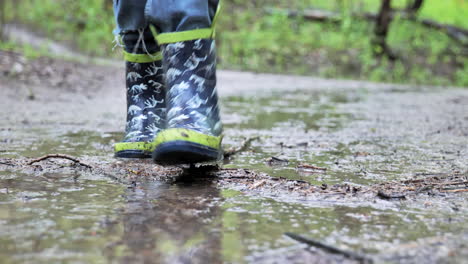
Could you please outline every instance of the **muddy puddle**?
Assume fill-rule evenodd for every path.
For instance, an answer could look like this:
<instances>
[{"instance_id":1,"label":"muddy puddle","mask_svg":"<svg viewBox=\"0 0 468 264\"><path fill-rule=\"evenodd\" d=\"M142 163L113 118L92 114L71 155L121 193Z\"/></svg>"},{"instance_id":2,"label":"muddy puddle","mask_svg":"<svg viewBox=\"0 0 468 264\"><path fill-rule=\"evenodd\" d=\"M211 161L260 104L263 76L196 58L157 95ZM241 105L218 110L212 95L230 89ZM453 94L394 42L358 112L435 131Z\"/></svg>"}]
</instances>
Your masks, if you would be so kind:
<instances>
[{"instance_id":1,"label":"muddy puddle","mask_svg":"<svg viewBox=\"0 0 468 264\"><path fill-rule=\"evenodd\" d=\"M54 111L60 106L64 107L61 112L53 112L46 105L47 97L38 92L37 99L25 103L36 110L34 119L23 117L25 107L14 113L3 107L0 134L0 257L3 263L243 263L351 263L359 262L420 263L462 263L468 255L468 209L465 192L458 192L466 184L468 132L468 95L465 90L432 88L411 90L389 89L342 88L333 86L329 89L296 89L249 92L222 97L226 149L239 146L247 138L253 139L249 147L225 160L222 165L229 178L208 176L202 180L165 181L166 168L157 168L148 162L115 160L112 156L112 145L122 137L123 114L120 107L107 107L111 101L123 102L120 95L98 97L110 91L102 91L89 100L73 93L86 113L78 115L75 108L67 108L71 101L51 99ZM457 189L447 188L431 193L400 181L443 175L457 175ZM398 181L402 189L414 191L412 196L394 199L379 199L371 189L375 185ZM288 231L361 256L360 260L311 246L287 236ZM27 165L30 159L52 153L69 154L93 166L92 171L67 160L50 159ZM11 92L6 105L14 105L15 100L25 95L20 92ZM241 179L250 177L250 171L266 175L245 184ZM298 191L298 184L309 190L324 190L311 196ZM346 184L352 188L342 195L337 184ZM342 198L328 199L324 193L328 189ZM282 194L274 192L282 183L295 185L289 188L282 186ZM448 178L440 178L433 186Z\"/></svg>"},{"instance_id":2,"label":"muddy puddle","mask_svg":"<svg viewBox=\"0 0 468 264\"><path fill-rule=\"evenodd\" d=\"M283 263L289 261L300 263L311 261L340 262L349 260L339 256L327 256L320 252L308 251L305 246L285 236L284 232L291 232L315 238L325 243L371 256L375 260L397 260L393 254L402 248L402 244L415 249L415 241L436 240L437 255L451 249L443 247L446 236L466 230L466 217L460 217L459 212L447 210L441 215L438 211L408 208L403 204L380 209L369 206L351 206L322 203L303 205L296 203L281 202L266 198L246 196L240 192L227 189L221 189L209 182L169 184L151 180L140 181L131 186L123 186L106 178L94 175L45 173L40 176L10 173L1 173L0 180L0 227L1 238L0 257L8 263L31 261L35 263L68 262L95 263L107 262L128 263L142 262L159 263L217 263L221 262L234 263L252 262L269 263Z\"/></svg>"}]
</instances>

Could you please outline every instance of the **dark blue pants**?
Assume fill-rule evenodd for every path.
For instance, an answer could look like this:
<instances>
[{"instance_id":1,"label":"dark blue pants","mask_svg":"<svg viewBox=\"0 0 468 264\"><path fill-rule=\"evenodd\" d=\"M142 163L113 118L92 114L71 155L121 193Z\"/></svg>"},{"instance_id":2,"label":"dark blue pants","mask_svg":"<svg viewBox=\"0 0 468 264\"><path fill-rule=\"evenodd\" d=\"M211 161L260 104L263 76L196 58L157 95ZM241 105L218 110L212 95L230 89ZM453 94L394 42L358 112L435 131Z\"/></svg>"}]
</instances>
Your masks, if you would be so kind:
<instances>
[{"instance_id":1,"label":"dark blue pants","mask_svg":"<svg viewBox=\"0 0 468 264\"><path fill-rule=\"evenodd\" d=\"M149 25L153 25L159 33L165 33L187 31L197 29L210 28L219 2L219 0L114 0L114 12L117 26L113 33L121 36L127 52L138 53L153 53L160 50L149 29Z\"/></svg>"}]
</instances>

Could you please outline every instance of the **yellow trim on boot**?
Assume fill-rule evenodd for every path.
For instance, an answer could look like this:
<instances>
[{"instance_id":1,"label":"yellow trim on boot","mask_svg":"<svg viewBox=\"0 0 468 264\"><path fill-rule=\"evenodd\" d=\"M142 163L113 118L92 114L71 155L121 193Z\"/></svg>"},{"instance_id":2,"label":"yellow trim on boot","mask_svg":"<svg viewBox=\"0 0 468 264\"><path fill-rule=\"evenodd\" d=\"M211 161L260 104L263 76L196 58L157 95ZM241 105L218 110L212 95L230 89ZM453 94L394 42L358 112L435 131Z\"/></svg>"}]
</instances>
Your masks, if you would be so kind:
<instances>
[{"instance_id":1,"label":"yellow trim on boot","mask_svg":"<svg viewBox=\"0 0 468 264\"><path fill-rule=\"evenodd\" d=\"M222 6L220 1L217 8L215 15L213 18L211 27L209 28L196 29L192 30L177 32L164 33L158 34L156 28L152 25L150 25L150 28L157 41L158 45L187 41L199 39L214 39L216 33L215 32L216 23Z\"/></svg>"},{"instance_id":2,"label":"yellow trim on boot","mask_svg":"<svg viewBox=\"0 0 468 264\"><path fill-rule=\"evenodd\" d=\"M185 141L199 144L208 147L218 150L220 150L221 146L222 136L212 136L201 133L190 129L178 128L167 129L159 132L155 139L153 144L155 148L161 144L173 141Z\"/></svg>"},{"instance_id":3,"label":"yellow trim on boot","mask_svg":"<svg viewBox=\"0 0 468 264\"><path fill-rule=\"evenodd\" d=\"M156 36L156 41L157 39L158 44L166 44L193 40L200 39L211 39L213 35L214 29L212 28L206 28L204 29L198 29L186 31L179 32L165 33L160 34Z\"/></svg>"},{"instance_id":4,"label":"yellow trim on boot","mask_svg":"<svg viewBox=\"0 0 468 264\"><path fill-rule=\"evenodd\" d=\"M129 53L125 51L123 51L124 57L125 60L130 62L137 63L149 63L157 61L162 60L162 52L158 52L151 54L139 54Z\"/></svg>"},{"instance_id":5,"label":"yellow trim on boot","mask_svg":"<svg viewBox=\"0 0 468 264\"><path fill-rule=\"evenodd\" d=\"M152 142L119 142L114 145L114 151L117 152L128 150L139 150L151 152L154 150L154 143Z\"/></svg>"}]
</instances>

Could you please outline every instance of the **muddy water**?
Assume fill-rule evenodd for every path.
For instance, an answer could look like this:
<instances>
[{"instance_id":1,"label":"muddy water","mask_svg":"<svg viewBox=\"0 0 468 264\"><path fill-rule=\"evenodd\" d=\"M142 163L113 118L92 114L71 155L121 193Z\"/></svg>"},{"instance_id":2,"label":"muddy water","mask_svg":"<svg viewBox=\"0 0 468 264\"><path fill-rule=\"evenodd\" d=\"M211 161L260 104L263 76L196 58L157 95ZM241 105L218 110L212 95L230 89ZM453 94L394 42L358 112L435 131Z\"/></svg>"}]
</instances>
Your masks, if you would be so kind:
<instances>
[{"instance_id":1,"label":"muddy water","mask_svg":"<svg viewBox=\"0 0 468 264\"><path fill-rule=\"evenodd\" d=\"M0 255L4 263L17 262L51 263L52 261L93 263L116 262L186 263L191 262L213 263L226 262L264 262L293 260L301 262L307 259L315 259L313 255L303 256L302 246L284 236L284 232L303 234L343 248L374 254L391 249L402 243L407 243L419 238L432 237L448 232L459 232L466 223L450 220L457 217L455 212L442 215L429 211L400 208L380 209L368 207L319 204L312 206L285 203L267 199L248 197L234 191L218 189L206 183L200 184L195 183L172 185L151 181L138 182L135 187L125 187L96 176L83 176L46 174L39 178L26 175L3 173L0 177L0 228L1 240ZM338 262L343 259L330 259Z\"/></svg>"},{"instance_id":2,"label":"muddy water","mask_svg":"<svg viewBox=\"0 0 468 264\"><path fill-rule=\"evenodd\" d=\"M399 247L416 241L466 233L468 216L466 201L458 196L444 206L432 208L428 197L427 206L416 206L403 202L386 201L377 206L319 201L301 204L282 200L250 196L238 191L219 188L208 182L198 182L170 184L149 179L139 179L131 186L122 185L102 175L86 172L74 173L70 170L26 174L6 168L0 175L0 257L3 263L29 262L34 263L68 262L85 263L217 263L221 262L234 263L253 262L272 263L321 261L325 263L347 261L342 257L311 250L285 236L285 232L298 233L344 249L364 253L377 260L419 262L438 262L437 258L432 259L416 255L398 259ZM462 90L438 90L418 91L347 89L304 89L223 96L226 146L236 146L246 137L262 136L249 150L226 162L225 167L251 168L274 176L305 180L315 184L347 182L366 185L384 181L411 177L420 174L467 170L467 94ZM4 140L1 145L2 157L34 157L50 153L63 153L107 163L114 162L111 145L123 136L116 124L123 123L119 115L106 109L95 118L108 119L107 124L78 118L67 123L58 116L44 123L39 120L17 123L4 119L0 133ZM302 163L327 168L323 171L297 169L297 165ZM449 249L442 247L433 256L448 254Z\"/></svg>"},{"instance_id":3,"label":"muddy water","mask_svg":"<svg viewBox=\"0 0 468 264\"><path fill-rule=\"evenodd\" d=\"M307 180L311 182L318 182L317 179L323 177L323 173L300 171L296 169L297 164L306 163L325 168L334 163L336 158L346 155L350 150L344 149L340 146L327 146L328 142L322 142L320 137L341 129L352 121L361 118L339 107L344 104L361 101L360 93L345 93L321 91L308 91L300 90L292 92L270 92L265 96L245 97L231 97L226 100L227 108L236 114L228 116L226 123L226 130L233 139L235 136L246 137L260 136L261 140L253 142L253 147L250 152L240 154L233 167L253 168L262 170L273 176L284 177L295 179ZM328 153L321 155L316 151L322 147L328 147L330 151L336 150L334 155L330 156ZM342 177L335 179L341 181Z\"/></svg>"},{"instance_id":4,"label":"muddy water","mask_svg":"<svg viewBox=\"0 0 468 264\"><path fill-rule=\"evenodd\" d=\"M237 97L230 97L226 102L228 109L232 109L226 121L227 142L237 145L242 137L260 136L261 140L253 142L251 151L243 153L237 157L234 164L226 166L260 169L274 176L304 180L314 183L332 183L349 182L357 184L370 184L390 180L407 178L419 174L427 174L454 171L466 171L468 167L468 98L458 91L444 92L436 89L419 92L397 90L373 92L363 89L348 90L336 88L332 90L304 90L271 92L261 95ZM327 171L298 169L298 164L308 164L328 169ZM237 138L237 142L230 141Z\"/></svg>"}]
</instances>

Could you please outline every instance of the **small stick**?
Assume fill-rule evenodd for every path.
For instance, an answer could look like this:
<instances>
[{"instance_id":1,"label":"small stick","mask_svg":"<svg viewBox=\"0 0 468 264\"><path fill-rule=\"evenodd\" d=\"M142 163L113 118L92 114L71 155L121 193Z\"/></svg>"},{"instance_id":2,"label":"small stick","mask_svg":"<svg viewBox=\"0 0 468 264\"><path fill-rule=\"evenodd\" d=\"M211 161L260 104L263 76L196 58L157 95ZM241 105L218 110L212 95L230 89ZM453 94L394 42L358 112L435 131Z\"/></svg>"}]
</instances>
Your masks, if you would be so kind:
<instances>
[{"instance_id":1,"label":"small stick","mask_svg":"<svg viewBox=\"0 0 468 264\"><path fill-rule=\"evenodd\" d=\"M433 187L431 186L425 185L417 189L414 193L417 194L421 193L425 191L431 190Z\"/></svg>"},{"instance_id":2,"label":"small stick","mask_svg":"<svg viewBox=\"0 0 468 264\"><path fill-rule=\"evenodd\" d=\"M352 252L343 250L336 247L324 244L322 242L311 239L300 235L288 232L286 232L285 235L299 242L306 244L310 246L319 248L324 250L329 253L342 255L350 259L353 259L358 261L361 263L370 263L374 262L370 259L362 255Z\"/></svg>"},{"instance_id":3,"label":"small stick","mask_svg":"<svg viewBox=\"0 0 468 264\"><path fill-rule=\"evenodd\" d=\"M380 198L387 199L406 199L406 195L402 194L388 194L384 192L381 190L379 190L377 194Z\"/></svg>"},{"instance_id":4,"label":"small stick","mask_svg":"<svg viewBox=\"0 0 468 264\"><path fill-rule=\"evenodd\" d=\"M238 153L245 151L250 145L254 140L258 140L261 137L258 136L254 137L248 138L242 142L240 146L236 148L232 148L224 152L224 159L230 158L232 156Z\"/></svg>"},{"instance_id":5,"label":"small stick","mask_svg":"<svg viewBox=\"0 0 468 264\"><path fill-rule=\"evenodd\" d=\"M464 192L468 192L468 189L453 189L451 190L442 190L441 192L453 193Z\"/></svg>"},{"instance_id":6,"label":"small stick","mask_svg":"<svg viewBox=\"0 0 468 264\"><path fill-rule=\"evenodd\" d=\"M62 154L49 154L35 159L27 163L27 165L31 165L37 162L51 158L57 158L66 159L74 162L82 166L86 167L90 169L92 168L92 166L82 162L76 158L73 157L68 155Z\"/></svg>"},{"instance_id":7,"label":"small stick","mask_svg":"<svg viewBox=\"0 0 468 264\"><path fill-rule=\"evenodd\" d=\"M267 162L271 163L276 162L289 162L289 160L280 158L273 156L271 158L267 159Z\"/></svg>"},{"instance_id":8,"label":"small stick","mask_svg":"<svg viewBox=\"0 0 468 264\"><path fill-rule=\"evenodd\" d=\"M427 184L435 185L439 185L443 186L448 185L460 185L464 184L467 185L468 183L468 181L461 181L457 182L449 182L435 183L431 182Z\"/></svg>"},{"instance_id":9,"label":"small stick","mask_svg":"<svg viewBox=\"0 0 468 264\"><path fill-rule=\"evenodd\" d=\"M267 181L266 179L262 179L264 180L255 181L255 183L248 188L250 189L256 189L261 186L265 184Z\"/></svg>"},{"instance_id":10,"label":"small stick","mask_svg":"<svg viewBox=\"0 0 468 264\"><path fill-rule=\"evenodd\" d=\"M273 156L269 158L264 161L270 166L284 165L289 164L289 160L287 159L283 159Z\"/></svg>"},{"instance_id":11,"label":"small stick","mask_svg":"<svg viewBox=\"0 0 468 264\"><path fill-rule=\"evenodd\" d=\"M15 165L11 163L3 162L0 161L0 164L8 166L15 166Z\"/></svg>"},{"instance_id":12,"label":"small stick","mask_svg":"<svg viewBox=\"0 0 468 264\"><path fill-rule=\"evenodd\" d=\"M315 165L304 164L301 164L297 165L297 168L303 168L308 169L321 170L326 171L327 169L328 168L313 166Z\"/></svg>"},{"instance_id":13,"label":"small stick","mask_svg":"<svg viewBox=\"0 0 468 264\"><path fill-rule=\"evenodd\" d=\"M325 195L345 195L348 193L344 192L324 192Z\"/></svg>"}]
</instances>

